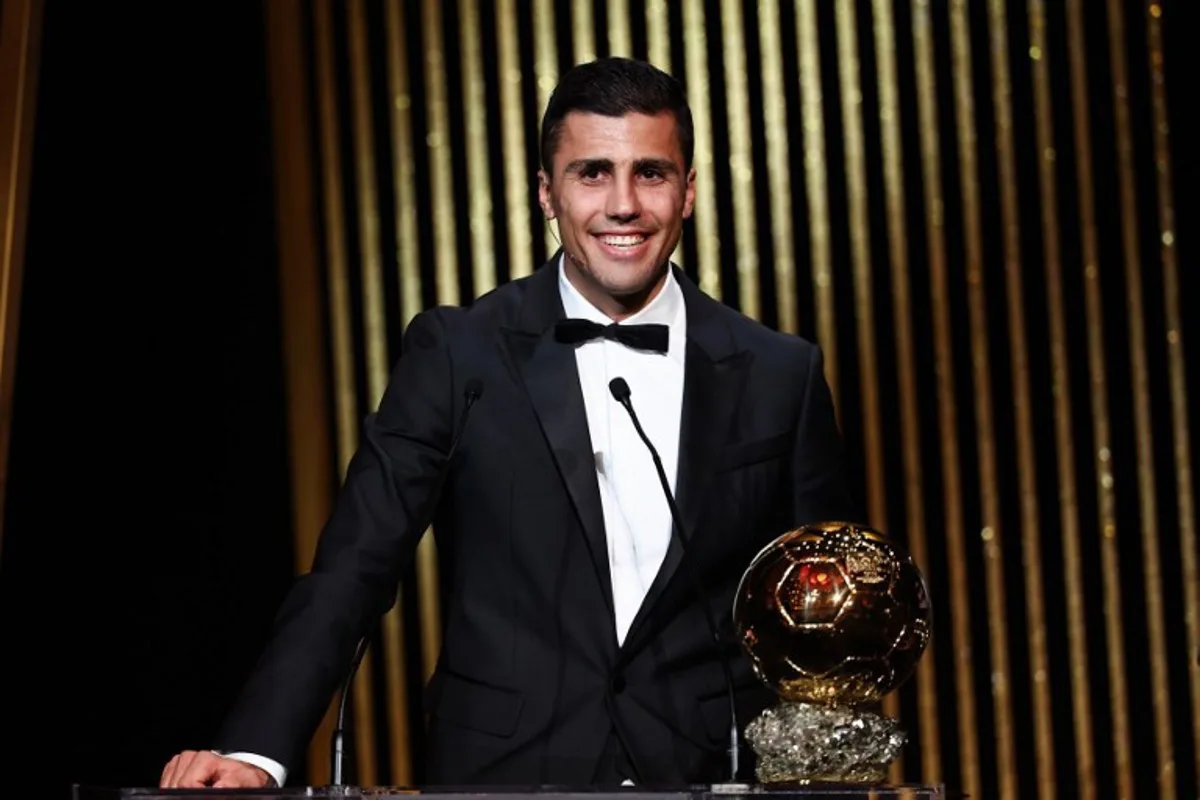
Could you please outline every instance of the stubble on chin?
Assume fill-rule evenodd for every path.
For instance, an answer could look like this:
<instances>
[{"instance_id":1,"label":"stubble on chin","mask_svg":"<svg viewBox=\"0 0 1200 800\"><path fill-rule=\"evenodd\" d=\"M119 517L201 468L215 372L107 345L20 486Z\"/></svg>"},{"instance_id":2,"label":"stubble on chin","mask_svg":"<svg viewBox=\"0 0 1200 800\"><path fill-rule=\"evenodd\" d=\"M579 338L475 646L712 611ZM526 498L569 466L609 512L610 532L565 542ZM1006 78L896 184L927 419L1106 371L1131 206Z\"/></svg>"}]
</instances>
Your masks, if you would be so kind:
<instances>
[{"instance_id":1,"label":"stubble on chin","mask_svg":"<svg viewBox=\"0 0 1200 800\"><path fill-rule=\"evenodd\" d=\"M646 279L633 286L622 284L614 285L612 281L606 280L603 273L595 268L583 257L564 246L563 252L572 269L582 281L586 282L623 307L622 315L633 313L646 305L663 283L669 264L666 260L647 274Z\"/></svg>"}]
</instances>

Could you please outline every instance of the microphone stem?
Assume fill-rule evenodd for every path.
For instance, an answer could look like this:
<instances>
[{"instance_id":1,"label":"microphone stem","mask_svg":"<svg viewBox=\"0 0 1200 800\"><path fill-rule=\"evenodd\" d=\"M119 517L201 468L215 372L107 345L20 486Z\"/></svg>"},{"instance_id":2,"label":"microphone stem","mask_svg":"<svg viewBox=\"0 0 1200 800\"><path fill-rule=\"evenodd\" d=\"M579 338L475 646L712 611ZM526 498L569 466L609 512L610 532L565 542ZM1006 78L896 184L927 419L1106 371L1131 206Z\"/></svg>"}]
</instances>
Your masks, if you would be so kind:
<instances>
[{"instance_id":1,"label":"microphone stem","mask_svg":"<svg viewBox=\"0 0 1200 800\"><path fill-rule=\"evenodd\" d=\"M681 516L659 455L644 431L628 397L620 401L629 414L636 431L649 450L665 495L682 550L682 560L689 565L688 571L712 637L724 678L729 702L731 721L729 747L730 769L730 781L737 782L739 773L739 741L735 699L732 674L719 634L719 629L703 588L701 577L694 562L687 557L688 549L687 535L683 528Z\"/></svg>"},{"instance_id":2,"label":"microphone stem","mask_svg":"<svg viewBox=\"0 0 1200 800\"><path fill-rule=\"evenodd\" d=\"M340 729L334 733L332 770L331 785L336 786L341 786L343 781L344 737L344 732Z\"/></svg>"}]
</instances>

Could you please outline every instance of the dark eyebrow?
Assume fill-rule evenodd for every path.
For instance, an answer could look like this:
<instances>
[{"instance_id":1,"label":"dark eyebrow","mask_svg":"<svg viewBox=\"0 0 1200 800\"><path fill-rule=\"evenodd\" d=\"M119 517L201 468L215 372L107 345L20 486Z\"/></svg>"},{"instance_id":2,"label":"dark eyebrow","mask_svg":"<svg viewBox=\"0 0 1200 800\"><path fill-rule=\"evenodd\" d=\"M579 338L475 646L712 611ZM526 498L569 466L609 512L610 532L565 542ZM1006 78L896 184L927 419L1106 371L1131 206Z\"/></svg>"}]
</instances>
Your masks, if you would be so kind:
<instances>
[{"instance_id":1,"label":"dark eyebrow","mask_svg":"<svg viewBox=\"0 0 1200 800\"><path fill-rule=\"evenodd\" d=\"M568 163L563 171L568 174L575 173L610 172L614 171L614 163L611 159L597 158L586 158L575 160ZM669 159L655 158L635 159L633 166L634 172L641 172L647 170L653 170L666 175L677 175L679 171L678 166Z\"/></svg>"},{"instance_id":2,"label":"dark eyebrow","mask_svg":"<svg viewBox=\"0 0 1200 800\"><path fill-rule=\"evenodd\" d=\"M568 163L563 171L568 174L573 173L581 173L600 172L604 171L611 172L614 165L612 161L608 159L578 159Z\"/></svg>"},{"instance_id":3,"label":"dark eyebrow","mask_svg":"<svg viewBox=\"0 0 1200 800\"><path fill-rule=\"evenodd\" d=\"M666 175L677 175L679 170L676 164L668 159L649 158L634 161L634 172L641 172L647 170L653 170Z\"/></svg>"}]
</instances>

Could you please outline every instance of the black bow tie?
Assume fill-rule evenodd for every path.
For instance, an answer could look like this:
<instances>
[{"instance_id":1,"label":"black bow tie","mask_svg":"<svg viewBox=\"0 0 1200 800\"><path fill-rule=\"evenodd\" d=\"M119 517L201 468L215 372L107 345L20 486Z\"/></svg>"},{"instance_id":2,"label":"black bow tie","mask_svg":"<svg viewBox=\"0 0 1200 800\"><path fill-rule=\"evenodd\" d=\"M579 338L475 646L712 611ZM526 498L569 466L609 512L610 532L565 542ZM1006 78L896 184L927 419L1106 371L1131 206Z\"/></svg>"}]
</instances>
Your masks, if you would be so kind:
<instances>
[{"instance_id":1,"label":"black bow tie","mask_svg":"<svg viewBox=\"0 0 1200 800\"><path fill-rule=\"evenodd\" d=\"M603 338L619 342L631 348L666 353L668 349L669 329L666 324L643 324L621 325L615 323L604 325L583 319L563 319L556 322L555 335L557 341L569 344L577 344L598 338Z\"/></svg>"}]
</instances>

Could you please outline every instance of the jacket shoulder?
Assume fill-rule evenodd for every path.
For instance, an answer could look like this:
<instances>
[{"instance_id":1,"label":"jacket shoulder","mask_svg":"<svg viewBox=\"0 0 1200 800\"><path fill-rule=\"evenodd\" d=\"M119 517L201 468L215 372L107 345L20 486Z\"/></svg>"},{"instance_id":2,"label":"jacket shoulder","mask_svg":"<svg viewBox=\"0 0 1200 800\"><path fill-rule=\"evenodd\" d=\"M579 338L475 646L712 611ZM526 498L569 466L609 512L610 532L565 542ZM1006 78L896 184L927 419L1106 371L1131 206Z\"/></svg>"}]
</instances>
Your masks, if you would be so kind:
<instances>
[{"instance_id":1,"label":"jacket shoulder","mask_svg":"<svg viewBox=\"0 0 1200 800\"><path fill-rule=\"evenodd\" d=\"M718 312L725 320L735 339L742 347L764 357L794 362L798 360L805 365L820 353L820 346L813 341L797 334L778 331L757 320L722 303Z\"/></svg>"},{"instance_id":2,"label":"jacket shoulder","mask_svg":"<svg viewBox=\"0 0 1200 800\"><path fill-rule=\"evenodd\" d=\"M517 318L527 287L528 276L502 284L464 305L443 304L427 308L415 315L409 324L409 329L433 325L452 333L472 329L494 328L510 324Z\"/></svg>"}]
</instances>

